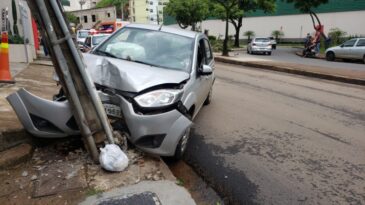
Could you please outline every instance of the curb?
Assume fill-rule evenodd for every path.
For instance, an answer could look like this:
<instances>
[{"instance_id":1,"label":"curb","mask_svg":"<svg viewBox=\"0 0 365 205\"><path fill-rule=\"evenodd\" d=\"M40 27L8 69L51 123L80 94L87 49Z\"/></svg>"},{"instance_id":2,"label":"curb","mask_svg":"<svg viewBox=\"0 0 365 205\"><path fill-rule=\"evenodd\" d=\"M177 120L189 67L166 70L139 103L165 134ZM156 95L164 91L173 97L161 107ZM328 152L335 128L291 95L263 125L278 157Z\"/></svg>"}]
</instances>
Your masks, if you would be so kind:
<instances>
[{"instance_id":1,"label":"curb","mask_svg":"<svg viewBox=\"0 0 365 205\"><path fill-rule=\"evenodd\" d=\"M232 64L244 66L247 66L261 69L270 70L287 73L300 75L322 79L346 83L358 85L365 85L365 79L358 79L346 77L344 76L332 75L321 73L302 70L298 70L290 67L285 67L281 66L264 64L255 62L247 62L230 59L218 56L214 59L218 62L220 62Z\"/></svg>"}]
</instances>

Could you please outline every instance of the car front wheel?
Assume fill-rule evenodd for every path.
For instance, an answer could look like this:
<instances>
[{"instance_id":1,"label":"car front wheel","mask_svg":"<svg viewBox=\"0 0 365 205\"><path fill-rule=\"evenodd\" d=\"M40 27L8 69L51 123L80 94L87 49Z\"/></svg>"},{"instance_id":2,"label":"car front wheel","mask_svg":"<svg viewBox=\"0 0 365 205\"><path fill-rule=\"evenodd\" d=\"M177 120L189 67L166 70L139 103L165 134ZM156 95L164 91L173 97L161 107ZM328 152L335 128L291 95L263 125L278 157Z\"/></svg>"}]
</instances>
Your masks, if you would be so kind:
<instances>
[{"instance_id":1,"label":"car front wheel","mask_svg":"<svg viewBox=\"0 0 365 205\"><path fill-rule=\"evenodd\" d=\"M328 52L326 55L326 60L329 61L334 61L335 59L335 54L332 52Z\"/></svg>"},{"instance_id":2,"label":"car front wheel","mask_svg":"<svg viewBox=\"0 0 365 205\"><path fill-rule=\"evenodd\" d=\"M181 160L186 150L187 146L190 136L191 129L189 126L189 129L188 127L179 141L176 148L174 156L174 160Z\"/></svg>"}]
</instances>

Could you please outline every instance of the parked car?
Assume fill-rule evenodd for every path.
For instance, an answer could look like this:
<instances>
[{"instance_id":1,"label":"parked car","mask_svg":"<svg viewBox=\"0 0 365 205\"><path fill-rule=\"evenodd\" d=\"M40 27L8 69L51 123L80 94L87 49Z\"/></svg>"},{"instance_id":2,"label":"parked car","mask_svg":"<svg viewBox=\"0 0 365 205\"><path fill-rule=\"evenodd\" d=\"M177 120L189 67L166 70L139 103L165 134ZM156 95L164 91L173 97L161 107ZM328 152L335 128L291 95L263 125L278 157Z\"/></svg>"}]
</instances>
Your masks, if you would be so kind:
<instances>
[{"instance_id":1,"label":"parked car","mask_svg":"<svg viewBox=\"0 0 365 205\"><path fill-rule=\"evenodd\" d=\"M342 59L346 59L362 60L365 64L365 38L354 38L350 40L349 40L342 44L338 46L332 47L327 49L325 53L326 55L326 59L329 61L333 61L338 58Z\"/></svg>"},{"instance_id":2,"label":"parked car","mask_svg":"<svg viewBox=\"0 0 365 205\"><path fill-rule=\"evenodd\" d=\"M90 35L86 38L84 43L82 47L80 47L80 50L84 52L88 52L94 48L94 47L98 45L110 36L110 34L97 34L93 35Z\"/></svg>"},{"instance_id":3,"label":"parked car","mask_svg":"<svg viewBox=\"0 0 365 205\"><path fill-rule=\"evenodd\" d=\"M271 55L272 51L272 47L269 38L255 38L248 44L247 49L247 53L252 54L257 53L261 53Z\"/></svg>"},{"instance_id":4,"label":"parked car","mask_svg":"<svg viewBox=\"0 0 365 205\"><path fill-rule=\"evenodd\" d=\"M86 38L89 34L89 30L78 30L76 34L76 40L79 45L83 45L83 42L84 44Z\"/></svg>"},{"instance_id":5,"label":"parked car","mask_svg":"<svg viewBox=\"0 0 365 205\"><path fill-rule=\"evenodd\" d=\"M84 54L84 62L88 71L94 82L107 114L113 121L113 129L126 133L129 140L139 148L149 153L165 156L173 156L178 159L184 154L190 135L192 121L203 106L211 103L213 86L215 78L214 71L215 63L210 44L205 34L168 27L152 25L131 24L119 30L113 34L89 53ZM65 98L56 97L57 101L50 101L34 96L23 89L13 94L8 98L25 128L35 136L44 137L62 137L77 134L79 129L75 125L69 103Z\"/></svg>"},{"instance_id":6,"label":"parked car","mask_svg":"<svg viewBox=\"0 0 365 205\"><path fill-rule=\"evenodd\" d=\"M277 45L277 42L274 37L269 37L271 45L272 45L272 49L275 50Z\"/></svg>"}]
</instances>

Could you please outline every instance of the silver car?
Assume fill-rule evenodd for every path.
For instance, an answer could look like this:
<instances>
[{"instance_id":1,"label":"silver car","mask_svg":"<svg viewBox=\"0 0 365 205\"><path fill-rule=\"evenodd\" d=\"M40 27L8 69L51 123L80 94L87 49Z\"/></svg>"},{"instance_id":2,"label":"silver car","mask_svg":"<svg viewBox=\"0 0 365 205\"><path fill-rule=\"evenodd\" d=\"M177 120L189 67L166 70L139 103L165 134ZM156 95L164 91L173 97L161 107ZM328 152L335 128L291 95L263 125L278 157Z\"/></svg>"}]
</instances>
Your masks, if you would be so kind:
<instances>
[{"instance_id":1,"label":"silver car","mask_svg":"<svg viewBox=\"0 0 365 205\"><path fill-rule=\"evenodd\" d=\"M249 54L260 53L264 54L271 55L272 51L272 47L271 42L269 38L255 38L248 44L247 49L247 53Z\"/></svg>"},{"instance_id":2,"label":"silver car","mask_svg":"<svg viewBox=\"0 0 365 205\"><path fill-rule=\"evenodd\" d=\"M365 38L354 38L352 39L347 41L339 46L328 48L325 53L326 53L326 59L329 61L333 61L338 58L341 59L349 59L362 60L365 64Z\"/></svg>"},{"instance_id":3,"label":"silver car","mask_svg":"<svg viewBox=\"0 0 365 205\"><path fill-rule=\"evenodd\" d=\"M114 129L127 133L129 140L139 148L149 153L165 156L174 156L179 159L183 154L189 139L192 121L204 104L209 104L212 96L212 87L215 79L214 70L214 60L210 44L207 37L203 34L169 27L149 25L136 25L130 24L115 33L89 53L84 54L84 61L91 76L94 81L107 114L112 120ZM35 136L44 137L61 137L77 134L78 129L74 122L68 102L61 94L53 101L44 100L31 94L24 90L20 90L7 98L12 105L24 127Z\"/></svg>"}]
</instances>

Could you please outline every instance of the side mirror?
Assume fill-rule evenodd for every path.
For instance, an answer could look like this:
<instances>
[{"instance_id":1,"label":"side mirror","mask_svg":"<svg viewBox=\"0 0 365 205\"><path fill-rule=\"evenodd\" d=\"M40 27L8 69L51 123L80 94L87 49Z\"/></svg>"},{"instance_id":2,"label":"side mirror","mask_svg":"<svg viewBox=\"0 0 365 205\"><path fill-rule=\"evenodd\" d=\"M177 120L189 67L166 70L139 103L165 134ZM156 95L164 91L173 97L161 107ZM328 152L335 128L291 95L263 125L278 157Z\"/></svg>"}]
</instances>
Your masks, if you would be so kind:
<instances>
[{"instance_id":1,"label":"side mirror","mask_svg":"<svg viewBox=\"0 0 365 205\"><path fill-rule=\"evenodd\" d=\"M207 65L203 65L203 66L200 70L200 74L203 75L208 75L212 74L213 70L211 66Z\"/></svg>"},{"instance_id":2,"label":"side mirror","mask_svg":"<svg viewBox=\"0 0 365 205\"><path fill-rule=\"evenodd\" d=\"M341 48L345 47L344 46L344 44L340 45Z\"/></svg>"}]
</instances>

